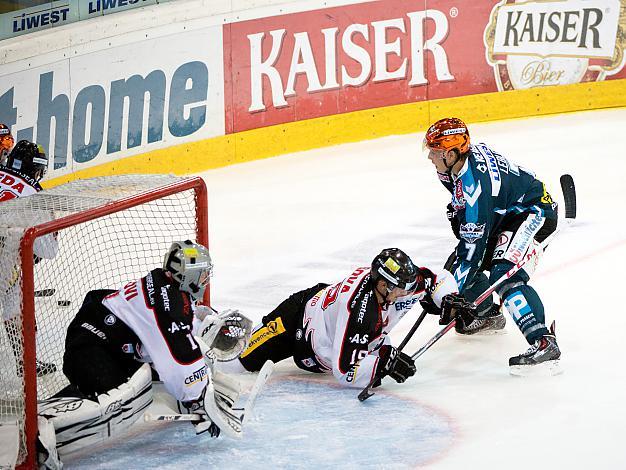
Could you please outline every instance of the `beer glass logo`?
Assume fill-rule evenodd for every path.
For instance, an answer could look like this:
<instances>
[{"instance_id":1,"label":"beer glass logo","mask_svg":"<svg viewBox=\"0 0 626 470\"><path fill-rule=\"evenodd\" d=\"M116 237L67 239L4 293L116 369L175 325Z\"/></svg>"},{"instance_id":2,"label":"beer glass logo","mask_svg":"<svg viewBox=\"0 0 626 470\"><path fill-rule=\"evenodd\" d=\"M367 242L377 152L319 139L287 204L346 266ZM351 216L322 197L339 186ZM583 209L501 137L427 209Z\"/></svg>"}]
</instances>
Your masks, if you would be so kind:
<instances>
[{"instance_id":1,"label":"beer glass logo","mask_svg":"<svg viewBox=\"0 0 626 470\"><path fill-rule=\"evenodd\" d=\"M603 80L607 76L619 72L624 65L624 49L626 45L626 0L549 0L524 2L513 0L503 0L492 8L489 23L484 34L487 61L493 67L499 90L524 89L536 87Z\"/></svg>"}]
</instances>

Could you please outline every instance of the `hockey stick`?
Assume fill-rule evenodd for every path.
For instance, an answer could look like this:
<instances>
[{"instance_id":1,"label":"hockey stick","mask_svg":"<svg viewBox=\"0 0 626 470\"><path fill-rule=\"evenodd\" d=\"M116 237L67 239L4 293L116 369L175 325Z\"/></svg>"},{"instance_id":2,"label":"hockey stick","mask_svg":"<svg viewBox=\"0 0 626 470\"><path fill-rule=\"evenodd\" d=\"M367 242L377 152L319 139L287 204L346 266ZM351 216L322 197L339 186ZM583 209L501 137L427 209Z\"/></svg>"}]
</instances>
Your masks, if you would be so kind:
<instances>
[{"instance_id":1,"label":"hockey stick","mask_svg":"<svg viewBox=\"0 0 626 470\"><path fill-rule=\"evenodd\" d=\"M255 404L256 400L272 373L274 368L274 363L268 360L260 370L255 382L249 394L244 407L232 407L228 413L228 417L220 428L224 427L227 430L229 426L235 430L235 432L241 433L241 428L248 418ZM199 414L158 414L144 413L144 421L179 421L198 422L203 421L207 418Z\"/></svg>"},{"instance_id":2,"label":"hockey stick","mask_svg":"<svg viewBox=\"0 0 626 470\"><path fill-rule=\"evenodd\" d=\"M144 415L144 421L183 421L196 422L203 421L205 418L198 414L152 414L146 412Z\"/></svg>"},{"instance_id":3,"label":"hockey stick","mask_svg":"<svg viewBox=\"0 0 626 470\"><path fill-rule=\"evenodd\" d=\"M576 194L574 181L571 175L567 174L563 174L560 178L560 183L564 198L565 208L565 217L567 221L572 222L576 218L577 212Z\"/></svg>"},{"instance_id":4,"label":"hockey stick","mask_svg":"<svg viewBox=\"0 0 626 470\"><path fill-rule=\"evenodd\" d=\"M52 288L45 288L47 289L37 290L34 293L34 297L37 298L42 298L54 296L56 293L56 289ZM58 300L56 304L60 307L67 307L71 305L71 301L69 300Z\"/></svg>"},{"instance_id":5,"label":"hockey stick","mask_svg":"<svg viewBox=\"0 0 626 470\"><path fill-rule=\"evenodd\" d=\"M398 352L402 350L406 345L425 318L427 314L426 310L422 310L422 312L412 327L398 347L397 350ZM363 402L368 398L373 395L372 388L375 383L381 379L376 373L374 375L366 387L359 393L358 397L359 401Z\"/></svg>"},{"instance_id":6,"label":"hockey stick","mask_svg":"<svg viewBox=\"0 0 626 470\"><path fill-rule=\"evenodd\" d=\"M565 174L560 177L560 183L564 198L565 210L565 218L569 227L573 222L577 211L575 185L572 176L568 174ZM470 305L474 308L480 304L496 290L498 286L511 277L526 265L530 260L539 255L537 252L537 246L534 246L532 251L526 254L523 259L497 280ZM427 350L456 325L456 319L454 319L426 343L426 344L412 355L410 359L415 360L425 353ZM561 228L559 223L556 230L545 239L540 245L542 252L559 232ZM359 400L364 401L375 393L371 391L371 383L358 396Z\"/></svg>"},{"instance_id":7,"label":"hockey stick","mask_svg":"<svg viewBox=\"0 0 626 470\"><path fill-rule=\"evenodd\" d=\"M526 254L522 259L478 297L475 301L470 304L471 308L475 308L494 292L498 286L511 277L526 265L527 262L537 256L537 246L534 246L532 251ZM415 353L410 357L413 361L420 356L456 325L456 319L454 319L440 331ZM371 390L374 378L370 383L358 396L359 401L363 402L374 394ZM541 244L542 250L553 238L557 232L556 230ZM426 315L424 311L422 315Z\"/></svg>"}]
</instances>

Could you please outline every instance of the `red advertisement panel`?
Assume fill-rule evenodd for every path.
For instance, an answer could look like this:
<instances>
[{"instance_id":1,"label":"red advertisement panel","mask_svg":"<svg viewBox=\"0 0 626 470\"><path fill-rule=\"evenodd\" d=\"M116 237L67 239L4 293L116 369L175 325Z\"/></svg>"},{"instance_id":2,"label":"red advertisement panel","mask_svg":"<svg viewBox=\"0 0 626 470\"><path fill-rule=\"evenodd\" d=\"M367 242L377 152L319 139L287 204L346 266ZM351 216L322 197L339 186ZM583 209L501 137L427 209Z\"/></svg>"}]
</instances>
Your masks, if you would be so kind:
<instances>
[{"instance_id":1,"label":"red advertisement panel","mask_svg":"<svg viewBox=\"0 0 626 470\"><path fill-rule=\"evenodd\" d=\"M513 0L470 2L454 0L386 0L258 19L225 25L224 34L226 129L227 133L341 113L412 102L505 90L572 83L610 78L623 78L624 19L619 14L625 0L561 0L517 3Z\"/></svg>"}]
</instances>

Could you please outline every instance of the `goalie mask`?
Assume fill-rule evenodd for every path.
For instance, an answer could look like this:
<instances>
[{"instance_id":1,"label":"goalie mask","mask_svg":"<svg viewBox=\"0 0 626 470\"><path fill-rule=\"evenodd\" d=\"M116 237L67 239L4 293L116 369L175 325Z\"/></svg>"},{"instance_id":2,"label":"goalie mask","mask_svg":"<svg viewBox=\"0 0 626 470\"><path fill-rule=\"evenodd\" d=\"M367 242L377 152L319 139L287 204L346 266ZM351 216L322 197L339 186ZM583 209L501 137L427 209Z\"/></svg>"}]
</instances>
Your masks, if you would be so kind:
<instances>
[{"instance_id":1,"label":"goalie mask","mask_svg":"<svg viewBox=\"0 0 626 470\"><path fill-rule=\"evenodd\" d=\"M180 290L189 293L194 300L201 300L203 296L212 274L213 265L207 248L189 240L173 242L169 250L165 255L163 269L169 271L173 277L180 285Z\"/></svg>"}]
</instances>

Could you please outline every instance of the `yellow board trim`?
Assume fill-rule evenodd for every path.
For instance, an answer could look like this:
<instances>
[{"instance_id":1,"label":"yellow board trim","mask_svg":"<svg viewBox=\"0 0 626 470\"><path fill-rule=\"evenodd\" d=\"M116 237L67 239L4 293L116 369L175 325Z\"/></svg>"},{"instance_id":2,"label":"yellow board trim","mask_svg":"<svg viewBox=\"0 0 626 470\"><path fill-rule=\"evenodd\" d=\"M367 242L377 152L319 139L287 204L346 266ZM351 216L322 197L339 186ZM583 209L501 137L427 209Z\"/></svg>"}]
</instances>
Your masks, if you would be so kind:
<instances>
[{"instance_id":1,"label":"yellow board trim","mask_svg":"<svg viewBox=\"0 0 626 470\"><path fill-rule=\"evenodd\" d=\"M328 146L377 138L392 135L412 133L425 130L430 123L444 117L457 116L470 123L563 113L585 110L626 106L626 79L472 95L453 98L412 103L335 115L262 128L165 148L99 165L45 181L43 187L51 187L78 179L107 175L135 173L171 173L179 175L195 173L239 163Z\"/></svg>"},{"instance_id":2,"label":"yellow board trim","mask_svg":"<svg viewBox=\"0 0 626 470\"><path fill-rule=\"evenodd\" d=\"M252 352L257 348L272 338L286 332L281 317L278 317L275 321L271 321L267 324L253 333L247 347L240 356L242 359Z\"/></svg>"}]
</instances>

